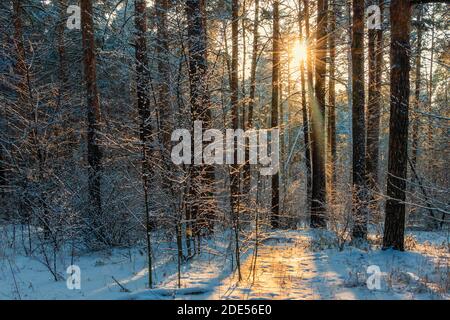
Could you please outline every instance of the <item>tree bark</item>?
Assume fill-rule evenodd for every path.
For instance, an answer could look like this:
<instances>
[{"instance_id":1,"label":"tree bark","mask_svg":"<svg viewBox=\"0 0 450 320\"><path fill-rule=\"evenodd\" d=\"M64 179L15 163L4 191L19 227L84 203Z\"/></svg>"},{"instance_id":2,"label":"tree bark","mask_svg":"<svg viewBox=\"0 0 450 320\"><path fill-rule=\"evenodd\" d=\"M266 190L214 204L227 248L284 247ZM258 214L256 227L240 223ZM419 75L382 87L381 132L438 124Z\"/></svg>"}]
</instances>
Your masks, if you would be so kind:
<instances>
[{"instance_id":1,"label":"tree bark","mask_svg":"<svg viewBox=\"0 0 450 320\"><path fill-rule=\"evenodd\" d=\"M433 81L433 76L435 41L435 15L436 9L432 4L431 7L431 15L430 19L431 27L431 35L430 58L430 64L428 84L428 111L431 115L433 113L432 109L433 103L432 104L433 96L433 88L434 90ZM428 128L427 132L428 138L428 146L427 155L430 160L434 158L434 146L433 137L435 129L433 126L433 118L428 116ZM434 180L433 174L435 171L435 163L432 161L427 161L428 177L430 180Z\"/></svg>"},{"instance_id":2,"label":"tree bark","mask_svg":"<svg viewBox=\"0 0 450 320\"><path fill-rule=\"evenodd\" d=\"M389 142L388 169L387 188L387 195L383 244L383 249L392 248L398 250L404 250L405 206L405 193L407 173L408 127L408 119L409 97L410 92L409 83L409 73L410 69L409 56L410 45L409 38L410 34L411 12L411 8L409 0L392 0L390 8L391 38L390 52L391 68L391 91L390 114L389 129L390 127Z\"/></svg>"},{"instance_id":3,"label":"tree bark","mask_svg":"<svg viewBox=\"0 0 450 320\"><path fill-rule=\"evenodd\" d=\"M255 0L255 6L253 30L253 44L251 66L250 86L249 97L248 112L246 129L249 129L253 127L253 115L255 103L256 83L256 76L257 62L259 43L259 34L258 30L259 26L259 0Z\"/></svg>"},{"instance_id":4,"label":"tree bark","mask_svg":"<svg viewBox=\"0 0 450 320\"><path fill-rule=\"evenodd\" d=\"M66 22L65 18L66 16L67 0L61 0L59 4L59 19L57 27L58 54L59 60L59 78L58 99L57 104L59 109L61 106L64 92L65 92L67 84L67 68L66 61L65 42L64 31L66 26Z\"/></svg>"},{"instance_id":5,"label":"tree bark","mask_svg":"<svg viewBox=\"0 0 450 320\"><path fill-rule=\"evenodd\" d=\"M232 41L231 74L231 97L232 119L233 130L239 129L240 126L239 121L239 110L238 65L238 38L239 16L239 4L238 0L232 0ZM237 163L231 166L231 195L232 211L234 223L235 239L235 254L238 273L238 279L241 280L240 259L239 236L240 196L240 165ZM235 140L233 145L234 155L234 161L237 162L238 148Z\"/></svg>"},{"instance_id":6,"label":"tree bark","mask_svg":"<svg viewBox=\"0 0 450 320\"><path fill-rule=\"evenodd\" d=\"M147 246L148 268L149 269L148 276L149 287L152 288L153 283L152 276L151 234L153 228L150 216L148 200L149 183L151 172L148 159L150 155L149 145L151 134L151 120L150 103L148 93L150 88L149 83L149 77L146 36L147 30L147 25L146 0L135 0L135 26L136 30L135 47L136 69L136 80L137 102L137 107L140 118L140 137L142 148L142 176L144 191L144 203L146 222L146 236Z\"/></svg>"},{"instance_id":7,"label":"tree bark","mask_svg":"<svg viewBox=\"0 0 450 320\"><path fill-rule=\"evenodd\" d=\"M25 49L23 35L22 12L22 4L21 0L13 0L12 3L13 11L12 15L14 30L13 41L15 52L14 74L18 78L14 84L18 96L17 105L22 105L26 106L28 104L27 97L27 67L25 59ZM12 148L11 143L5 140L5 144L2 143L0 150L0 193L1 199L6 200L7 190L10 186L11 182L10 181L11 175L7 172L11 170L11 163L7 163L7 157L8 151L11 152ZM1 128L2 130L6 130L10 129L10 124L5 128ZM5 119L6 117L6 108L2 106L3 110L5 110ZM9 215L6 211L5 214Z\"/></svg>"},{"instance_id":8,"label":"tree bark","mask_svg":"<svg viewBox=\"0 0 450 320\"><path fill-rule=\"evenodd\" d=\"M421 91L421 64L422 44L423 28L422 24L423 10L423 6L417 6L417 45L415 63L415 85L414 102L415 112L420 111L421 105L421 99L420 95ZM418 146L418 142L419 120L416 112L415 119L413 119L412 132L412 149L411 166L415 169L417 165ZM414 184L410 187L413 188Z\"/></svg>"},{"instance_id":9,"label":"tree bark","mask_svg":"<svg viewBox=\"0 0 450 320\"><path fill-rule=\"evenodd\" d=\"M169 152L171 144L171 133L173 129L173 114L169 97L170 84L169 55L168 32L167 27L167 13L169 6L168 0L157 0L155 3L157 32L156 41L156 53L158 60L157 66L158 70L158 85L157 89L158 95L158 104L157 109L160 116L159 122L162 133L162 141L164 149L162 153L167 155L162 159L168 159L167 153Z\"/></svg>"},{"instance_id":10,"label":"tree bark","mask_svg":"<svg viewBox=\"0 0 450 320\"><path fill-rule=\"evenodd\" d=\"M249 97L247 119L245 129L248 130L253 128L253 115L255 103L256 83L256 73L258 52L259 42L259 34L258 30L259 26L259 0L255 0L255 7L253 29L253 43L251 65L250 78L250 82ZM246 194L249 194L251 186L251 169L249 163L249 149L247 145L246 150L246 163L244 171L244 189Z\"/></svg>"},{"instance_id":11,"label":"tree bark","mask_svg":"<svg viewBox=\"0 0 450 320\"><path fill-rule=\"evenodd\" d=\"M238 14L239 6L237 0L232 0L232 46L231 69L231 81L230 85L231 95L232 121L233 129L239 129L239 119L238 74L238 25L239 27ZM237 206L240 189L239 186L239 166L236 164L232 166L231 179L231 194L234 214L238 214L236 210L240 209ZM237 152L236 141L233 145L234 156L234 160L237 161Z\"/></svg>"},{"instance_id":12,"label":"tree bark","mask_svg":"<svg viewBox=\"0 0 450 320\"><path fill-rule=\"evenodd\" d=\"M280 73L279 69L280 67L280 41L279 18L279 0L273 0L273 33L272 64L272 88L271 111L271 129L278 128L278 116L280 85L280 81L279 77ZM271 225L274 229L278 228L280 224L279 211L279 174L278 172L272 175L272 185L271 208Z\"/></svg>"},{"instance_id":13,"label":"tree bark","mask_svg":"<svg viewBox=\"0 0 450 320\"><path fill-rule=\"evenodd\" d=\"M302 111L303 130L305 150L306 183L306 212L309 212L310 208L312 179L311 170L311 160L310 139L310 135L309 120L306 90L305 77L305 69L304 62L303 58L300 62L301 91ZM303 36L302 27L302 20L306 21L305 22L305 29L307 25L306 39L309 37L309 11L306 5L303 2L303 17L302 15L302 11L299 10L299 33L300 43L304 43L305 40ZM302 0L299 0L299 9L301 6ZM307 57L309 56L309 52L307 52Z\"/></svg>"},{"instance_id":14,"label":"tree bark","mask_svg":"<svg viewBox=\"0 0 450 320\"><path fill-rule=\"evenodd\" d=\"M311 111L311 119L312 135L311 140L313 177L312 178L311 226L314 228L322 228L326 227L326 183L325 160L325 152L326 148L325 141L325 86L326 64L327 34L327 16L328 0L318 0L317 29L316 34L315 57L316 61L315 66L315 73L316 77L315 88L315 94L316 100L312 102Z\"/></svg>"},{"instance_id":15,"label":"tree bark","mask_svg":"<svg viewBox=\"0 0 450 320\"><path fill-rule=\"evenodd\" d=\"M84 66L84 75L86 87L88 116L87 142L89 171L89 195L91 215L93 226L101 236L105 236L101 223L102 213L101 188L101 169L102 153L99 145L100 141L100 106L96 80L96 61L94 36L93 11L91 0L80 0L81 16L81 20Z\"/></svg>"},{"instance_id":16,"label":"tree bark","mask_svg":"<svg viewBox=\"0 0 450 320\"><path fill-rule=\"evenodd\" d=\"M364 64L364 0L353 0L353 7L352 47L352 85L353 89L352 96L352 126L353 148L353 159L352 163L353 175L353 203L352 207L354 216L353 235L354 238L366 238L367 230L367 207L365 176L365 113Z\"/></svg>"},{"instance_id":17,"label":"tree bark","mask_svg":"<svg viewBox=\"0 0 450 320\"><path fill-rule=\"evenodd\" d=\"M369 81L367 115L366 161L366 169L367 179L366 181L371 203L370 208L372 212L378 211L378 203L376 200L375 193L380 190L378 186L379 140L381 110L381 85L382 67L383 45L383 33L381 26L379 30L372 29L368 31L368 39ZM379 0L378 3L380 10L381 18L383 15L384 0Z\"/></svg>"},{"instance_id":18,"label":"tree bark","mask_svg":"<svg viewBox=\"0 0 450 320\"><path fill-rule=\"evenodd\" d=\"M211 120L210 99L208 89L208 74L206 38L205 0L186 0L186 14L188 22L188 40L189 62L190 94L190 98L192 121L202 120L204 129L210 126ZM211 183L214 177L213 166L203 166L201 167L192 165L191 169L191 187L189 197L189 201L192 205L188 209L190 218L197 221L194 225L193 235L200 239L200 220L211 215L211 203L206 199L211 199ZM208 232L212 232L212 219L207 219L206 225Z\"/></svg>"},{"instance_id":19,"label":"tree bark","mask_svg":"<svg viewBox=\"0 0 450 320\"><path fill-rule=\"evenodd\" d=\"M328 116L327 139L328 139L329 171L330 183L329 188L330 202L333 202L335 189L336 175L335 160L336 162L336 98L335 89L336 65L335 67L336 59L336 50L335 46L336 38L336 17L334 0L330 0L329 11L329 88Z\"/></svg>"},{"instance_id":20,"label":"tree bark","mask_svg":"<svg viewBox=\"0 0 450 320\"><path fill-rule=\"evenodd\" d=\"M17 86L19 90L19 94L24 97L27 85L26 77L27 67L25 61L25 50L23 37L22 14L22 0L14 0L13 5L14 43L17 55L16 62L14 66L16 74L19 75L19 82Z\"/></svg>"}]
</instances>

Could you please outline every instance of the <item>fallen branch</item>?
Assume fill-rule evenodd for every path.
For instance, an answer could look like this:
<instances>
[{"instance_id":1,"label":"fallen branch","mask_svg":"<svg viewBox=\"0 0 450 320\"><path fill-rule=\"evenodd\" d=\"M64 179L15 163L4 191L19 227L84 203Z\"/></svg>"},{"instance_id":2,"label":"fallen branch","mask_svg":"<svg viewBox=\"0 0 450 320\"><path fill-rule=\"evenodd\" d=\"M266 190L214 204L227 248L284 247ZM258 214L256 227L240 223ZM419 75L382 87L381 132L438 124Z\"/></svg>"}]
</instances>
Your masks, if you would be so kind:
<instances>
[{"instance_id":1,"label":"fallen branch","mask_svg":"<svg viewBox=\"0 0 450 320\"><path fill-rule=\"evenodd\" d=\"M120 286L122 292L127 292L127 293L131 292L130 290L126 288L119 282L113 277L115 276L112 276L112 279L116 282L118 286Z\"/></svg>"}]
</instances>

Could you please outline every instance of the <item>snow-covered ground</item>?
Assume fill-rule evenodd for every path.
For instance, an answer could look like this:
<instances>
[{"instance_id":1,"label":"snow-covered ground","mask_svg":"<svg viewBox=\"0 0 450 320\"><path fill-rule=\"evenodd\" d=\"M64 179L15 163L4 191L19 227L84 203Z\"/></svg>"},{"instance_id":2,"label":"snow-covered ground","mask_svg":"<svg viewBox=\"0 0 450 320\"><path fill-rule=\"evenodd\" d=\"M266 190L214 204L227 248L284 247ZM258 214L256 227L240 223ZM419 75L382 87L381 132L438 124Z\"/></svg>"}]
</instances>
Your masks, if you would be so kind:
<instances>
[{"instance_id":1,"label":"snow-covered ground","mask_svg":"<svg viewBox=\"0 0 450 320\"><path fill-rule=\"evenodd\" d=\"M81 271L81 290L68 290L66 283L66 267L71 264L71 254L60 255L56 261L60 280L56 282L37 251L32 257L26 256L0 242L0 299L450 299L449 235L443 232L408 232L407 243L409 250L405 252L381 251L376 244L367 245L360 247L346 246L340 252L332 233L307 230L281 231L269 233L259 246L256 261L252 244L241 256L242 281L237 281L238 277L232 257L230 243L231 234L223 233L203 244L202 254L183 264L181 275L181 289L177 288L176 248L174 243L159 242L154 251L155 265L154 269L155 289L146 289L148 275L146 253L138 248L116 249L86 254L75 253L73 264L78 265ZM367 284L369 278L369 284L376 285L379 278L379 286L370 291Z\"/></svg>"}]
</instances>

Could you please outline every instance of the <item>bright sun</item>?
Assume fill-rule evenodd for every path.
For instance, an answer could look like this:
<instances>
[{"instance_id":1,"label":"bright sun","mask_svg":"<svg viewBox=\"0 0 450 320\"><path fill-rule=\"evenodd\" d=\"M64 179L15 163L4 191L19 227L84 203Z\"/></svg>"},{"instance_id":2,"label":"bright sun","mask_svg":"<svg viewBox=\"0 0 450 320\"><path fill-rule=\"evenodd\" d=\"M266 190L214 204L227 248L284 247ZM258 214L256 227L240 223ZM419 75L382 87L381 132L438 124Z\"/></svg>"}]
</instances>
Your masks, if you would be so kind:
<instances>
[{"instance_id":1,"label":"bright sun","mask_svg":"<svg viewBox=\"0 0 450 320\"><path fill-rule=\"evenodd\" d=\"M292 59L293 59L294 64L299 64L300 62L305 60L307 56L307 48L306 43L302 41L296 40L291 48Z\"/></svg>"}]
</instances>

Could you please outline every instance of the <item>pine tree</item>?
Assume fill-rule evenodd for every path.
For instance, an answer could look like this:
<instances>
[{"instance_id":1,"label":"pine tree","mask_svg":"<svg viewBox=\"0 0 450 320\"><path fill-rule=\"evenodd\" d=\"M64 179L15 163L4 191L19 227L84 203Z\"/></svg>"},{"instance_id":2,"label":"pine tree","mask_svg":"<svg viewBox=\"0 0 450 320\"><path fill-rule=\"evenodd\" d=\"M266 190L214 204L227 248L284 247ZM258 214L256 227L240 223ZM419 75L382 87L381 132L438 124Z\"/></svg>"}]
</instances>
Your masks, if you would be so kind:
<instances>
[{"instance_id":1,"label":"pine tree","mask_svg":"<svg viewBox=\"0 0 450 320\"><path fill-rule=\"evenodd\" d=\"M272 52L272 87L271 110L271 129L278 128L278 112L279 104L280 82L280 41L279 18L279 0L273 0L273 35L272 39L273 43ZM279 173L277 172L272 175L272 185L271 208L271 225L274 229L278 228L280 224L279 217Z\"/></svg>"},{"instance_id":2,"label":"pine tree","mask_svg":"<svg viewBox=\"0 0 450 320\"><path fill-rule=\"evenodd\" d=\"M240 127L239 120L239 105L238 60L239 51L238 40L239 16L239 4L238 0L232 0L232 46L231 69L231 81L230 85L231 95L232 123L234 131ZM230 188L231 186L231 203L235 236L235 254L238 273L238 279L241 280L242 278L240 266L240 247L239 245L240 241L239 236L240 202L241 198L240 191L240 164L235 164L231 166ZM233 141L234 161L237 161L238 149L237 142Z\"/></svg>"},{"instance_id":3,"label":"pine tree","mask_svg":"<svg viewBox=\"0 0 450 320\"><path fill-rule=\"evenodd\" d=\"M311 199L312 173L311 166L310 132L310 126L309 122L310 114L308 110L306 89L305 78L305 61L302 59L300 62L300 70L301 92L302 113L303 129L305 152L306 181L306 212L309 212L309 210ZM299 11L299 37L300 43L304 43L304 38L302 30L302 20L306 21L305 22L306 34L306 39L309 35L309 13L307 5L306 6L304 2L303 7L303 11ZM299 7L300 9L302 0L301 0L299 2ZM310 57L310 52L307 52L307 57ZM309 62L309 58L307 58L307 63Z\"/></svg>"},{"instance_id":4,"label":"pine tree","mask_svg":"<svg viewBox=\"0 0 450 320\"><path fill-rule=\"evenodd\" d=\"M135 43L136 73L137 78L136 81L137 107L140 118L140 137L142 148L142 174L144 193L144 203L146 223L146 236L148 264L148 284L151 289L153 285L152 271L151 233L152 227L152 221L150 220L149 203L148 194L149 196L149 184L151 173L149 162L150 152L149 146L151 135L151 121L150 103L148 94L149 88L149 70L147 52L147 43L146 39L147 27L147 21L146 4L145 0L135 0L135 20L136 36Z\"/></svg>"},{"instance_id":5,"label":"pine tree","mask_svg":"<svg viewBox=\"0 0 450 320\"><path fill-rule=\"evenodd\" d=\"M96 67L96 60L94 34L93 13L93 9L91 0L80 0L81 17L82 39L83 46L84 75L86 87L87 110L88 116L87 145L89 172L89 183L89 195L91 214L90 219L92 219L92 227L97 230L99 235L106 241L101 220L102 220L101 178L102 162L102 153L100 147L100 124L101 120L99 96L97 90Z\"/></svg>"},{"instance_id":6,"label":"pine tree","mask_svg":"<svg viewBox=\"0 0 450 320\"><path fill-rule=\"evenodd\" d=\"M336 11L334 0L330 0L329 9L329 26L328 30L329 34L329 89L328 112L327 140L329 160L329 188L330 202L333 202L336 182L336 108L336 88L335 90L336 83L335 79L336 75Z\"/></svg>"},{"instance_id":7,"label":"pine tree","mask_svg":"<svg viewBox=\"0 0 450 320\"><path fill-rule=\"evenodd\" d=\"M258 58L259 42L259 0L255 0L254 5L253 39L252 48L251 68L250 73L250 83L249 96L248 109L245 127L246 130L252 129L254 125L253 123L255 103L256 83L256 74ZM247 145L246 150L246 163L244 173L244 179L245 193L249 194L251 185L251 171L249 161L249 149Z\"/></svg>"},{"instance_id":8,"label":"pine tree","mask_svg":"<svg viewBox=\"0 0 450 320\"><path fill-rule=\"evenodd\" d=\"M364 0L353 0L353 18L352 41L352 69L353 77L352 86L353 90L352 95L352 126L353 148L353 159L352 163L353 175L353 213L354 217L353 238L366 238L367 232L367 209L365 175L365 99L364 72Z\"/></svg>"},{"instance_id":9,"label":"pine tree","mask_svg":"<svg viewBox=\"0 0 450 320\"><path fill-rule=\"evenodd\" d=\"M366 151L367 185L373 197L373 192L377 190L378 186L378 169L379 147L379 138L381 110L381 78L382 66L383 44L383 31L381 25L378 30L372 29L368 30L368 42L369 78L368 98L367 115L367 134ZM383 16L383 10L384 2L380 0L378 3L380 10L381 19Z\"/></svg>"},{"instance_id":10,"label":"pine tree","mask_svg":"<svg viewBox=\"0 0 450 320\"><path fill-rule=\"evenodd\" d=\"M311 225L311 227L317 228L318 227L322 228L326 227L326 187L325 154L326 149L325 140L325 86L326 64L327 36L327 20L328 0L320 0L317 2L318 8L315 53L315 100L311 107L311 123L312 135L311 139L312 161L312 170L313 174L312 181Z\"/></svg>"},{"instance_id":11,"label":"pine tree","mask_svg":"<svg viewBox=\"0 0 450 320\"><path fill-rule=\"evenodd\" d=\"M391 36L390 52L391 74L390 78L391 82L391 91L389 133L388 173L387 182L387 196L385 212L385 220L383 242L383 249L391 248L404 251L405 207L405 194L407 174L408 138L408 127L409 121L408 114L410 87L409 89L410 53L410 40L411 8L409 0L392 0L390 10Z\"/></svg>"},{"instance_id":12,"label":"pine tree","mask_svg":"<svg viewBox=\"0 0 450 320\"><path fill-rule=\"evenodd\" d=\"M421 57L422 53L423 22L422 18L423 14L423 8L420 4L417 8L417 38L416 42L417 44L415 62L415 81L414 102L415 112L420 111L421 103L421 81L422 83L421 72L422 61ZM417 166L418 144L419 118L418 120L417 114L415 119L413 119L412 130L412 152L411 161L414 168Z\"/></svg>"}]
</instances>

